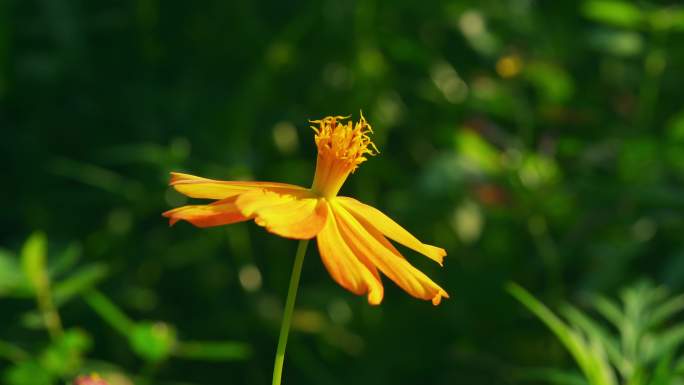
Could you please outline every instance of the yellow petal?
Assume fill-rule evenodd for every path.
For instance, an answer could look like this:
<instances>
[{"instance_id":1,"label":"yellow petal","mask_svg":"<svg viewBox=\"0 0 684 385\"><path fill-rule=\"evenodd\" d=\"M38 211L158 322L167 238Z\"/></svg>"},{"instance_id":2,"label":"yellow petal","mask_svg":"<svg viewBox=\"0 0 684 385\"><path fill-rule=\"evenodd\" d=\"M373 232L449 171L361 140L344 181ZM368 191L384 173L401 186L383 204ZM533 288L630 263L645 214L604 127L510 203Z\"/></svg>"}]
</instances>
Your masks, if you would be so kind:
<instances>
[{"instance_id":1,"label":"yellow petal","mask_svg":"<svg viewBox=\"0 0 684 385\"><path fill-rule=\"evenodd\" d=\"M207 227L223 225L235 223L251 219L242 214L235 204L233 197L228 199L219 201L206 205L194 205L184 206L164 212L163 216L169 218L170 225L173 225L180 220L184 220L189 222L198 227Z\"/></svg>"},{"instance_id":2,"label":"yellow petal","mask_svg":"<svg viewBox=\"0 0 684 385\"><path fill-rule=\"evenodd\" d=\"M238 195L256 189L266 189L272 191L284 193L292 191L305 191L306 189L302 187L288 184L271 182L222 181L209 179L181 173L172 172L170 183L178 192L193 198L216 199L223 199Z\"/></svg>"},{"instance_id":3,"label":"yellow petal","mask_svg":"<svg viewBox=\"0 0 684 385\"><path fill-rule=\"evenodd\" d=\"M377 269L369 264L365 264L357 258L342 237L340 233L334 216L329 206L326 224L316 237L320 255L324 265L333 279L341 286L355 294L360 295L367 294L367 300L372 305L378 305L382 301L384 290Z\"/></svg>"},{"instance_id":4,"label":"yellow petal","mask_svg":"<svg viewBox=\"0 0 684 385\"><path fill-rule=\"evenodd\" d=\"M337 197L336 200L342 205L358 220L373 227L383 234L387 237L405 246L414 250L443 265L443 259L446 254L444 249L423 243L382 212L373 207L360 202L358 200L348 197Z\"/></svg>"},{"instance_id":5,"label":"yellow petal","mask_svg":"<svg viewBox=\"0 0 684 385\"><path fill-rule=\"evenodd\" d=\"M255 223L264 227L269 231L283 237L297 239L310 239L316 236L325 225L327 214L327 205L325 200L314 196L307 191L294 191L295 195L287 194L282 194L260 189L241 194L236 200L236 204L244 216L255 218Z\"/></svg>"},{"instance_id":6,"label":"yellow petal","mask_svg":"<svg viewBox=\"0 0 684 385\"><path fill-rule=\"evenodd\" d=\"M381 241L377 239L364 228L362 224L353 217L336 199L330 204L337 221L342 236L346 243L350 245L357 255L361 255L374 265L405 291L415 297L426 300L431 300L434 305L439 304L442 298L448 298L448 294L428 277L411 265L403 258L384 246Z\"/></svg>"}]
</instances>

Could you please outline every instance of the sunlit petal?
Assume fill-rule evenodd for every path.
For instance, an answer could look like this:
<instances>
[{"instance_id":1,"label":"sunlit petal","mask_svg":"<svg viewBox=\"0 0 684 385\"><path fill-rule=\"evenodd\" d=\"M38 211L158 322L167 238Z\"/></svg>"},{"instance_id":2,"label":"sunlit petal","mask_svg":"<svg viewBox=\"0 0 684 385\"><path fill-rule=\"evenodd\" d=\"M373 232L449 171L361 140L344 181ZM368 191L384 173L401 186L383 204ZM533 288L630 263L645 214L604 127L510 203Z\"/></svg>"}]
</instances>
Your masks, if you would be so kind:
<instances>
[{"instance_id":1,"label":"sunlit petal","mask_svg":"<svg viewBox=\"0 0 684 385\"><path fill-rule=\"evenodd\" d=\"M310 239L316 236L325 225L327 210L325 200L314 196L306 191L300 192L296 190L295 195L287 194L279 194L271 191L261 190L256 190L239 195L236 204L244 216L254 217L257 224L264 227L271 232L287 238L300 239Z\"/></svg>"},{"instance_id":2,"label":"sunlit petal","mask_svg":"<svg viewBox=\"0 0 684 385\"><path fill-rule=\"evenodd\" d=\"M321 258L323 263L333 279L344 288L358 295L367 294L367 299L370 304L377 305L382 301L384 290L377 269L369 263L364 263L356 256L340 234L335 218L328 204L328 214L326 224L317 236L317 242Z\"/></svg>"},{"instance_id":3,"label":"sunlit petal","mask_svg":"<svg viewBox=\"0 0 684 385\"><path fill-rule=\"evenodd\" d=\"M428 277L385 246L368 232L340 203L333 201L331 205L341 233L345 241L354 249L356 253L362 255L405 291L415 297L426 300L431 300L433 304L438 305L442 298L448 298L448 294Z\"/></svg>"},{"instance_id":4,"label":"sunlit petal","mask_svg":"<svg viewBox=\"0 0 684 385\"><path fill-rule=\"evenodd\" d=\"M209 179L187 174L172 172L170 184L179 192L193 198L216 199L223 199L238 195L251 190L260 189L265 189L276 192L285 193L292 191L305 191L306 189L299 186L281 183L269 182L224 181Z\"/></svg>"},{"instance_id":5,"label":"sunlit petal","mask_svg":"<svg viewBox=\"0 0 684 385\"><path fill-rule=\"evenodd\" d=\"M233 197L206 205L192 205L184 206L164 212L163 216L168 218L171 226L180 220L184 220L189 222L198 227L207 227L231 224L251 219L241 213L235 204L235 198Z\"/></svg>"},{"instance_id":6,"label":"sunlit petal","mask_svg":"<svg viewBox=\"0 0 684 385\"><path fill-rule=\"evenodd\" d=\"M342 205L359 221L366 222L372 226L387 237L432 259L442 265L444 257L447 253L444 249L423 243L382 212L375 208L360 202L358 200L348 197L337 197L336 200Z\"/></svg>"}]
</instances>

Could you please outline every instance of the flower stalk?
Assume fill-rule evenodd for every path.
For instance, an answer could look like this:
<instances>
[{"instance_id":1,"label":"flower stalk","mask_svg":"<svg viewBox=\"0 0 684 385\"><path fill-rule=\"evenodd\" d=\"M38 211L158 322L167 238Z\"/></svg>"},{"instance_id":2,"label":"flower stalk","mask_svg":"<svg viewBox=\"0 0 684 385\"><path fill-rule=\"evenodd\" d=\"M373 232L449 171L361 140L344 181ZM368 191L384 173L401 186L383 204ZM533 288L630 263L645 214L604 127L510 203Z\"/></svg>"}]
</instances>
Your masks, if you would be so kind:
<instances>
[{"instance_id":1,"label":"flower stalk","mask_svg":"<svg viewBox=\"0 0 684 385\"><path fill-rule=\"evenodd\" d=\"M282 371L284 363L286 347L297 293L304 259L309 241L310 240L300 240L297 250L290 280L286 302L280 330L273 372L272 385L281 385Z\"/></svg>"}]
</instances>

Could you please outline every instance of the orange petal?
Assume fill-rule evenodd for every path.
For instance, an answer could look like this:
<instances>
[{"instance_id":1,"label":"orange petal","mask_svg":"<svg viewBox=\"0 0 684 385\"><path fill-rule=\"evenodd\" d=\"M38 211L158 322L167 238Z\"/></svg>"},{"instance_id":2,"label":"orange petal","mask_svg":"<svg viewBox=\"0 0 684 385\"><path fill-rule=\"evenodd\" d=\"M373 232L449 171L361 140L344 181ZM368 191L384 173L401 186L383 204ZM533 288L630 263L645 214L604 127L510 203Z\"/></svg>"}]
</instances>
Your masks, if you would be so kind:
<instances>
[{"instance_id":1,"label":"orange petal","mask_svg":"<svg viewBox=\"0 0 684 385\"><path fill-rule=\"evenodd\" d=\"M348 197L337 197L336 200L342 205L358 220L368 224L376 229L387 237L405 246L414 250L443 265L443 259L446 254L444 249L423 243L382 212L373 207L360 202L358 200Z\"/></svg>"},{"instance_id":2,"label":"orange petal","mask_svg":"<svg viewBox=\"0 0 684 385\"><path fill-rule=\"evenodd\" d=\"M326 224L317 236L317 243L322 261L332 278L341 286L355 294L360 295L367 294L367 300L372 305L378 305L382 301L384 290L377 270L372 264L365 264L357 258L340 234L335 218L329 206Z\"/></svg>"},{"instance_id":3,"label":"orange petal","mask_svg":"<svg viewBox=\"0 0 684 385\"><path fill-rule=\"evenodd\" d=\"M255 218L255 223L264 227L269 231L283 237L297 239L310 239L316 236L325 225L327 214L327 204L325 200L314 196L309 191L296 191L292 194L280 194L272 191L262 190L255 190L240 195L236 200L236 204L244 216Z\"/></svg>"},{"instance_id":4,"label":"orange petal","mask_svg":"<svg viewBox=\"0 0 684 385\"><path fill-rule=\"evenodd\" d=\"M209 179L181 173L172 172L170 183L178 192L193 198L216 199L225 199L249 191L256 189L266 189L272 191L284 193L292 191L305 191L306 189L302 187L288 184L271 182L222 181Z\"/></svg>"},{"instance_id":5,"label":"orange petal","mask_svg":"<svg viewBox=\"0 0 684 385\"><path fill-rule=\"evenodd\" d=\"M373 264L406 292L419 299L431 300L434 305L439 304L442 298L448 298L448 294L428 277L411 265L403 258L399 256L385 246L365 229L362 224L358 221L340 204L336 200L330 203L343 238L354 251L356 255L361 255Z\"/></svg>"},{"instance_id":6,"label":"orange petal","mask_svg":"<svg viewBox=\"0 0 684 385\"><path fill-rule=\"evenodd\" d=\"M240 212L235 204L235 198L218 201L207 205L194 205L184 206L164 212L163 216L169 218L170 225L173 225L180 220L185 220L198 227L207 227L223 225L235 223L251 219L245 216Z\"/></svg>"}]
</instances>

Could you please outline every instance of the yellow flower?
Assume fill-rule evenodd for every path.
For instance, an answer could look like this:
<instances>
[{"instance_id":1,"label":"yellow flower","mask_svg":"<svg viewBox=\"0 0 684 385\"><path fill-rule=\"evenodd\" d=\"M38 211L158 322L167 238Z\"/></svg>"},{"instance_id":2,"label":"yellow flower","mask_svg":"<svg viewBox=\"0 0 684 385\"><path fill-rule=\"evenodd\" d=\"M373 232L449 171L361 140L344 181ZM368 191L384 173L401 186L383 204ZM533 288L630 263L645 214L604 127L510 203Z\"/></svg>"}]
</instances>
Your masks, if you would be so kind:
<instances>
[{"instance_id":1,"label":"yellow flower","mask_svg":"<svg viewBox=\"0 0 684 385\"><path fill-rule=\"evenodd\" d=\"M316 237L321 259L333 279L344 288L358 295L366 294L369 303L377 306L383 299L383 287L378 270L388 277L404 290L416 298L430 300L435 306L448 294L423 273L411 265L387 239L393 240L424 255L442 265L446 253L444 249L424 244L379 210L351 198L337 195L346 178L357 169L359 165L378 152L368 135L373 131L363 116L355 125L345 117L338 116L312 121L318 153L315 177L311 188L272 182L219 181L180 173L172 173L170 184L179 192L193 198L215 199L211 204L183 206L164 213L172 225L182 219L200 227L224 225L252 219L272 233L291 239L310 239Z\"/></svg>"}]
</instances>

